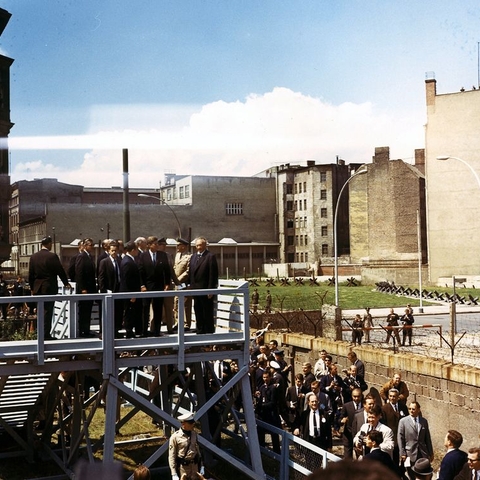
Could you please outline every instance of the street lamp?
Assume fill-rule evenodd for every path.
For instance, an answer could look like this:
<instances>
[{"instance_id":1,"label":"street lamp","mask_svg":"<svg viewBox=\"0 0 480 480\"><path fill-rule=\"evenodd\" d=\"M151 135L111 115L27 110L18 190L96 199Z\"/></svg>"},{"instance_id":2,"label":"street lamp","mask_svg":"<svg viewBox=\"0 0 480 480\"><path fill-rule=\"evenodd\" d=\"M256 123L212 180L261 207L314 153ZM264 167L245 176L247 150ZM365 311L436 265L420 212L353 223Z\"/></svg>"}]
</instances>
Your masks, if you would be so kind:
<instances>
[{"instance_id":1,"label":"street lamp","mask_svg":"<svg viewBox=\"0 0 480 480\"><path fill-rule=\"evenodd\" d=\"M478 184L478 185L480 189L480 179L477 173L469 163L462 159L457 157L445 155L446 156L437 156L436 159L441 161L445 161L451 159L459 161L467 166L470 170L474 176Z\"/></svg>"},{"instance_id":2,"label":"street lamp","mask_svg":"<svg viewBox=\"0 0 480 480\"><path fill-rule=\"evenodd\" d=\"M144 194L138 194L139 197L150 198L152 198L158 200L161 205L163 205L167 206L173 215L176 221L178 230L178 237L180 238L182 237L181 230L181 226L178 218L176 214L169 204L167 203L159 196Z\"/></svg>"},{"instance_id":3,"label":"street lamp","mask_svg":"<svg viewBox=\"0 0 480 480\"><path fill-rule=\"evenodd\" d=\"M364 165L357 170L354 174L349 177L343 185L341 189L337 198L337 202L335 207L334 218L334 271L335 293L335 306L338 307L339 305L339 299L338 276L338 250L337 227L337 223L338 211L341 198L343 192L348 183L354 178L362 174L367 173L367 167Z\"/></svg>"}]
</instances>

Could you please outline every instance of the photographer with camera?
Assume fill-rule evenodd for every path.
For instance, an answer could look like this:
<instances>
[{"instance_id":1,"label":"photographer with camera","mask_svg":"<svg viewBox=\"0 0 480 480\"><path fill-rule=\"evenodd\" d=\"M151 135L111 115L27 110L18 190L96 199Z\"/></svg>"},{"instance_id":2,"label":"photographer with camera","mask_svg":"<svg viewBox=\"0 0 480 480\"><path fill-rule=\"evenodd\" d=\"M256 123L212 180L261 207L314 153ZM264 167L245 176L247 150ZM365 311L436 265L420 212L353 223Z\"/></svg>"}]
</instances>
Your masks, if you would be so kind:
<instances>
[{"instance_id":1,"label":"photographer with camera","mask_svg":"<svg viewBox=\"0 0 480 480\"><path fill-rule=\"evenodd\" d=\"M382 408L378 405L374 405L367 414L367 421L360 429L353 439L354 448L358 456L363 456L371 451L367 446L365 440L367 433L373 430L378 430L383 435L383 440L378 447L383 451L387 453L392 457L394 446L394 442L393 431L388 427L380 422L382 415Z\"/></svg>"}]
</instances>

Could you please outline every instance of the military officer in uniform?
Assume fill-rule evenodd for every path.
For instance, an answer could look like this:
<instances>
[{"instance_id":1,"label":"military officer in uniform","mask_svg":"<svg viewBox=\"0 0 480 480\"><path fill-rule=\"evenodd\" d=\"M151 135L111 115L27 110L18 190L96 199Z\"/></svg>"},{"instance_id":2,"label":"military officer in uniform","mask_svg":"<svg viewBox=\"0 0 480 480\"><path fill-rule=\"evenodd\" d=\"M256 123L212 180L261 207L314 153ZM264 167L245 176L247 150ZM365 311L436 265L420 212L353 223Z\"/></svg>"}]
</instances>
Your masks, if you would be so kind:
<instances>
[{"instance_id":1,"label":"military officer in uniform","mask_svg":"<svg viewBox=\"0 0 480 480\"><path fill-rule=\"evenodd\" d=\"M193 413L188 413L177 417L181 423L181 428L174 433L170 438L169 443L169 465L171 472L172 480L179 480L185 474L190 478L197 478L197 473L204 474L204 469L201 465L201 457L196 433L194 429L195 422Z\"/></svg>"}]
</instances>

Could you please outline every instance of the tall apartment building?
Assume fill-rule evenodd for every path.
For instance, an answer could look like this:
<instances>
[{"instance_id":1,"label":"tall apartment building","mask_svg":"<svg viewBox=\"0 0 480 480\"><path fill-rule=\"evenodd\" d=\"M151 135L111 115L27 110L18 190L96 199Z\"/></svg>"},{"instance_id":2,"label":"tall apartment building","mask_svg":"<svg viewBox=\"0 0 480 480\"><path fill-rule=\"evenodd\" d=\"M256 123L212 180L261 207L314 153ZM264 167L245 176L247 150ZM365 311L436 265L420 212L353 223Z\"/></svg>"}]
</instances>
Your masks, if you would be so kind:
<instances>
[{"instance_id":1,"label":"tall apartment building","mask_svg":"<svg viewBox=\"0 0 480 480\"><path fill-rule=\"evenodd\" d=\"M361 164L347 164L338 158L336 164L317 164L313 161L307 161L307 165L283 165L266 170L257 175L276 178L278 225L278 236L280 244L280 263L287 263L298 269L309 268L316 274L331 274L334 258L334 214L340 190L350 176ZM348 256L350 248L348 205L348 188L340 199L337 222L338 254Z\"/></svg>"},{"instance_id":2,"label":"tall apartment building","mask_svg":"<svg viewBox=\"0 0 480 480\"><path fill-rule=\"evenodd\" d=\"M480 91L477 87L452 93L438 94L435 78L427 78L426 83L426 106L427 112L426 135L426 164L428 240L430 280L435 283L440 277L465 276L480 276L480 242L477 240L480 234L480 217L477 212L480 202L480 138ZM436 160L440 157L457 157L447 160Z\"/></svg>"}]
</instances>

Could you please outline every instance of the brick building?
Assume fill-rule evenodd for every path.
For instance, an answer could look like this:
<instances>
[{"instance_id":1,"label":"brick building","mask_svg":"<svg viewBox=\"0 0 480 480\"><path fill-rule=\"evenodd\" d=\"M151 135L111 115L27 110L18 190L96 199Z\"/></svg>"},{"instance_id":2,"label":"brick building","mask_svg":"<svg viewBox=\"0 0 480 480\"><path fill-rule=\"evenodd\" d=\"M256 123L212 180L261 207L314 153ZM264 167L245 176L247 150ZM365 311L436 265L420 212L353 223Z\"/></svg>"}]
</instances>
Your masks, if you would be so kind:
<instances>
[{"instance_id":1,"label":"brick building","mask_svg":"<svg viewBox=\"0 0 480 480\"><path fill-rule=\"evenodd\" d=\"M373 163L367 165L367 173L354 178L350 185L350 226L351 262L361 265L362 280L366 283L385 280L394 281L399 284L418 283L419 253L418 230L421 236L422 266L427 264L427 243L425 197L424 150L415 150L415 166L400 160L390 160L388 147L375 148ZM417 210L420 224L417 223Z\"/></svg>"}]
</instances>

